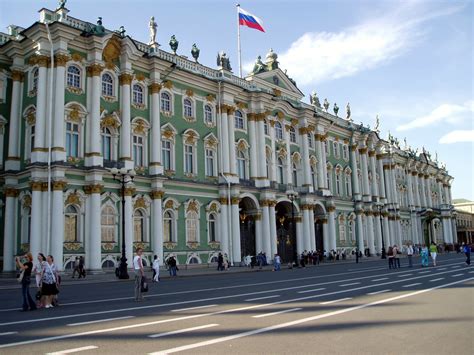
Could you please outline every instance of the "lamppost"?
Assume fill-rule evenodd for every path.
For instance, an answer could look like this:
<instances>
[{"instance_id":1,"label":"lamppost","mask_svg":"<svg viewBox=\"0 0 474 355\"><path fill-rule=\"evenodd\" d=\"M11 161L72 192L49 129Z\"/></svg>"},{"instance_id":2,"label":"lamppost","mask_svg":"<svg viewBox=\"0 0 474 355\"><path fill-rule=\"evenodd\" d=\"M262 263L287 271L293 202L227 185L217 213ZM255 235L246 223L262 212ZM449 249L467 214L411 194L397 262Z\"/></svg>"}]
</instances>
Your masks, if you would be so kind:
<instances>
[{"instance_id":1,"label":"lamppost","mask_svg":"<svg viewBox=\"0 0 474 355\"><path fill-rule=\"evenodd\" d=\"M296 241L296 229L294 213L294 202L297 197L297 193L293 190L289 190L288 192L287 190L287 196L288 198L291 202L292 225L292 230L293 236ZM294 256L295 262L297 267L299 267L297 246L295 244L294 249Z\"/></svg>"},{"instance_id":2,"label":"lamppost","mask_svg":"<svg viewBox=\"0 0 474 355\"><path fill-rule=\"evenodd\" d=\"M380 224L381 228L382 249L381 254L381 259L386 259L386 254L384 241L383 230L383 223L382 214L383 204L381 203L379 203L376 205L379 211Z\"/></svg>"},{"instance_id":3,"label":"lamppost","mask_svg":"<svg viewBox=\"0 0 474 355\"><path fill-rule=\"evenodd\" d=\"M126 248L125 235L125 187L128 183L133 182L134 178L136 174L133 169L120 168L122 169L113 168L109 170L113 176L113 179L121 184L121 193L122 201L121 199L122 207L122 256L120 262L118 276L119 279L129 279L127 268Z\"/></svg>"}]
</instances>

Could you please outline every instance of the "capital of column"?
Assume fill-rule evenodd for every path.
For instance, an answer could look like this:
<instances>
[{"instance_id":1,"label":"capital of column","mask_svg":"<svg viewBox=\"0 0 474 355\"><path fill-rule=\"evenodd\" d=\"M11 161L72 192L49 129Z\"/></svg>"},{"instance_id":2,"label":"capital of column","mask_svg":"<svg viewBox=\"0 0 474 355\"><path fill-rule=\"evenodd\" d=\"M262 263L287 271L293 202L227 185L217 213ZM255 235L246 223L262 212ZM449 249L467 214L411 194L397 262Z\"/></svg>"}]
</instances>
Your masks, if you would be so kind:
<instances>
[{"instance_id":1,"label":"capital of column","mask_svg":"<svg viewBox=\"0 0 474 355\"><path fill-rule=\"evenodd\" d=\"M299 134L301 135L305 135L309 133L311 133L311 129L308 127L300 127L299 130Z\"/></svg>"},{"instance_id":2,"label":"capital of column","mask_svg":"<svg viewBox=\"0 0 474 355\"><path fill-rule=\"evenodd\" d=\"M5 197L17 197L19 194L19 190L12 187L8 187L4 189L4 193Z\"/></svg>"},{"instance_id":3,"label":"capital of column","mask_svg":"<svg viewBox=\"0 0 474 355\"><path fill-rule=\"evenodd\" d=\"M129 187L125 188L124 192L124 196L133 196L135 194L136 190L134 187Z\"/></svg>"},{"instance_id":4,"label":"capital of column","mask_svg":"<svg viewBox=\"0 0 474 355\"><path fill-rule=\"evenodd\" d=\"M30 187L32 191L42 191L42 187L43 183L39 181L31 181L30 183Z\"/></svg>"},{"instance_id":5,"label":"capital of column","mask_svg":"<svg viewBox=\"0 0 474 355\"><path fill-rule=\"evenodd\" d=\"M268 206L271 207L275 207L277 203L277 201L275 200L268 200Z\"/></svg>"},{"instance_id":6,"label":"capital of column","mask_svg":"<svg viewBox=\"0 0 474 355\"><path fill-rule=\"evenodd\" d=\"M300 216L295 216L294 219L295 222L298 223L302 223L302 217Z\"/></svg>"},{"instance_id":7,"label":"capital of column","mask_svg":"<svg viewBox=\"0 0 474 355\"><path fill-rule=\"evenodd\" d=\"M52 184L52 189L55 191L62 191L66 188L67 184L67 182L65 181L54 181Z\"/></svg>"},{"instance_id":8,"label":"capital of column","mask_svg":"<svg viewBox=\"0 0 474 355\"><path fill-rule=\"evenodd\" d=\"M263 207L269 207L271 200L261 200L260 202L260 206Z\"/></svg>"},{"instance_id":9,"label":"capital of column","mask_svg":"<svg viewBox=\"0 0 474 355\"><path fill-rule=\"evenodd\" d=\"M261 221L262 219L262 214L260 213L258 213L253 216L255 221Z\"/></svg>"},{"instance_id":10,"label":"capital of column","mask_svg":"<svg viewBox=\"0 0 474 355\"><path fill-rule=\"evenodd\" d=\"M257 114L255 113L248 113L247 115L247 119L249 122L254 121L256 121L256 118Z\"/></svg>"},{"instance_id":11,"label":"capital of column","mask_svg":"<svg viewBox=\"0 0 474 355\"><path fill-rule=\"evenodd\" d=\"M362 154L366 154L368 152L368 148L366 147L362 148L359 148L359 153Z\"/></svg>"},{"instance_id":12,"label":"capital of column","mask_svg":"<svg viewBox=\"0 0 474 355\"><path fill-rule=\"evenodd\" d=\"M313 210L314 206L311 204L303 204L299 207L303 210ZM332 208L335 210L335 207L329 207ZM329 211L329 208L328 209Z\"/></svg>"},{"instance_id":13,"label":"capital of column","mask_svg":"<svg viewBox=\"0 0 474 355\"><path fill-rule=\"evenodd\" d=\"M51 59L47 56L43 55L37 55L30 57L30 58L28 62L31 65L37 65L40 67L48 67L50 60Z\"/></svg>"},{"instance_id":14,"label":"capital of column","mask_svg":"<svg viewBox=\"0 0 474 355\"><path fill-rule=\"evenodd\" d=\"M328 212L331 213L329 212L333 212L337 209L333 206L328 206L327 209ZM356 212L357 214L357 211Z\"/></svg>"},{"instance_id":15,"label":"capital of column","mask_svg":"<svg viewBox=\"0 0 474 355\"><path fill-rule=\"evenodd\" d=\"M128 73L123 73L119 75L119 84L122 85L131 85L131 83L133 79L133 75L132 75Z\"/></svg>"},{"instance_id":16,"label":"capital of column","mask_svg":"<svg viewBox=\"0 0 474 355\"><path fill-rule=\"evenodd\" d=\"M240 202L240 198L238 197L232 197L231 199L231 203L232 205L237 204L241 203Z\"/></svg>"},{"instance_id":17,"label":"capital of column","mask_svg":"<svg viewBox=\"0 0 474 355\"><path fill-rule=\"evenodd\" d=\"M87 75L88 77L99 76L101 76L100 75L104 68L103 66L97 63L96 63L89 65L86 69Z\"/></svg>"},{"instance_id":18,"label":"capital of column","mask_svg":"<svg viewBox=\"0 0 474 355\"><path fill-rule=\"evenodd\" d=\"M102 193L103 188L104 186L100 184L92 184L90 185L84 186L84 193L87 194L93 194Z\"/></svg>"},{"instance_id":19,"label":"capital of column","mask_svg":"<svg viewBox=\"0 0 474 355\"><path fill-rule=\"evenodd\" d=\"M376 155L376 154L375 150L371 150L368 152L368 156L371 157L377 156Z\"/></svg>"},{"instance_id":20,"label":"capital of column","mask_svg":"<svg viewBox=\"0 0 474 355\"><path fill-rule=\"evenodd\" d=\"M164 195L164 191L160 190L155 190L151 191L150 195L151 199L155 200L156 199L162 199Z\"/></svg>"},{"instance_id":21,"label":"capital of column","mask_svg":"<svg viewBox=\"0 0 474 355\"><path fill-rule=\"evenodd\" d=\"M157 83L153 83L149 85L149 90L151 94L155 94L160 92L162 88L162 85Z\"/></svg>"},{"instance_id":22,"label":"capital of column","mask_svg":"<svg viewBox=\"0 0 474 355\"><path fill-rule=\"evenodd\" d=\"M12 70L11 73L11 77L13 81L16 81L23 82L24 78L24 72L23 72L19 70Z\"/></svg>"},{"instance_id":23,"label":"capital of column","mask_svg":"<svg viewBox=\"0 0 474 355\"><path fill-rule=\"evenodd\" d=\"M70 58L68 55L64 54L56 54L55 57L54 66L57 67L63 67L66 65Z\"/></svg>"},{"instance_id":24,"label":"capital of column","mask_svg":"<svg viewBox=\"0 0 474 355\"><path fill-rule=\"evenodd\" d=\"M219 203L222 205L227 205L228 203L228 199L225 197L220 197L219 199Z\"/></svg>"}]
</instances>

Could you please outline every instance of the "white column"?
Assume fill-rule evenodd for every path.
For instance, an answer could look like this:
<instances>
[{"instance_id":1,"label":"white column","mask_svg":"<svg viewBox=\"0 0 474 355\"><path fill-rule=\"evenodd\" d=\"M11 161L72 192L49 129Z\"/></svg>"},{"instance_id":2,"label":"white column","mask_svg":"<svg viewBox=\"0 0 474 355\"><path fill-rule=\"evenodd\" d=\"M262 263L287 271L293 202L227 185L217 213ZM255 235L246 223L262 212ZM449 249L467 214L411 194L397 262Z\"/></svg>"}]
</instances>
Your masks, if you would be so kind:
<instances>
[{"instance_id":1,"label":"white column","mask_svg":"<svg viewBox=\"0 0 474 355\"><path fill-rule=\"evenodd\" d=\"M134 165L132 161L131 146L131 108L130 87L132 79L132 75L128 73L122 73L120 76L121 109L122 113L122 119L120 137L120 159L125 161L126 167L131 167Z\"/></svg>"},{"instance_id":2,"label":"white column","mask_svg":"<svg viewBox=\"0 0 474 355\"><path fill-rule=\"evenodd\" d=\"M234 147L230 147L229 137L228 132L228 123L229 125L227 114L227 106L222 104L221 109L221 132L220 142L222 146L222 164L224 173L229 173L230 171L229 158L228 160L229 154L229 149Z\"/></svg>"},{"instance_id":3,"label":"white column","mask_svg":"<svg viewBox=\"0 0 474 355\"><path fill-rule=\"evenodd\" d=\"M377 213L376 213L373 218L374 223L375 237L375 252L377 253L381 253L382 249L382 244L381 229L382 227L380 221L380 215Z\"/></svg>"},{"instance_id":4,"label":"white column","mask_svg":"<svg viewBox=\"0 0 474 355\"><path fill-rule=\"evenodd\" d=\"M95 270L101 270L102 266L101 261L101 198L100 194L102 187L101 185L90 185L90 196L89 194L90 203L89 208L90 206L91 211L89 223L90 223L89 228L90 233L89 238L89 251L90 255L88 256L89 260L90 269Z\"/></svg>"},{"instance_id":5,"label":"white column","mask_svg":"<svg viewBox=\"0 0 474 355\"><path fill-rule=\"evenodd\" d=\"M427 207L426 191L425 180L423 174L419 174L418 176L421 184L421 207Z\"/></svg>"},{"instance_id":6,"label":"white column","mask_svg":"<svg viewBox=\"0 0 474 355\"><path fill-rule=\"evenodd\" d=\"M326 190L330 190L329 189L327 178L327 161L326 152L324 148L324 146L322 146L322 151L321 150L322 160L322 169L323 177L322 175L324 185ZM326 137L324 137L322 142L320 143L323 145L326 140Z\"/></svg>"},{"instance_id":7,"label":"white column","mask_svg":"<svg viewBox=\"0 0 474 355\"><path fill-rule=\"evenodd\" d=\"M336 238L335 217L335 208L333 207L329 207L328 210L328 227L329 237L330 249L328 250L334 249L335 251L336 247Z\"/></svg>"},{"instance_id":8,"label":"white column","mask_svg":"<svg viewBox=\"0 0 474 355\"><path fill-rule=\"evenodd\" d=\"M326 176L324 175L324 171L323 167L325 164L325 159L323 159L323 152L324 148L323 147L322 138L320 134L316 134L316 138L315 142L316 146L317 164L317 181L318 189L320 190L325 188L326 180Z\"/></svg>"},{"instance_id":9,"label":"white column","mask_svg":"<svg viewBox=\"0 0 474 355\"><path fill-rule=\"evenodd\" d=\"M267 258L271 258L271 251L272 253L270 242L270 219L269 212L268 201L262 201L261 205L262 207L262 229L263 233L262 246L263 250L266 254Z\"/></svg>"},{"instance_id":10,"label":"white column","mask_svg":"<svg viewBox=\"0 0 474 355\"><path fill-rule=\"evenodd\" d=\"M323 249L327 251L330 251L329 238L329 232L328 223L326 219L324 222L323 220Z\"/></svg>"},{"instance_id":11,"label":"white column","mask_svg":"<svg viewBox=\"0 0 474 355\"><path fill-rule=\"evenodd\" d=\"M36 98L36 111L35 134L34 146L31 159L32 163L37 161L43 162L44 158L44 155L40 148L45 148L46 130L46 108L47 86L47 70L48 58L41 56L38 62L39 67L38 70L38 80Z\"/></svg>"},{"instance_id":12,"label":"white column","mask_svg":"<svg viewBox=\"0 0 474 355\"><path fill-rule=\"evenodd\" d=\"M444 217L442 219L443 235L443 239L445 243L450 243L451 241L450 235L451 231L450 225L450 221L448 218Z\"/></svg>"},{"instance_id":13,"label":"white column","mask_svg":"<svg viewBox=\"0 0 474 355\"><path fill-rule=\"evenodd\" d=\"M386 248L387 250L389 246L393 245L391 238L389 224L388 216L384 216L383 219L383 223L382 221L383 226L384 242Z\"/></svg>"},{"instance_id":14,"label":"white column","mask_svg":"<svg viewBox=\"0 0 474 355\"><path fill-rule=\"evenodd\" d=\"M235 130L234 111L234 107L228 109L228 128L229 156L228 156L230 167L230 173L236 176L237 174L236 147L235 142ZM235 251L235 244L234 249ZM240 253L239 256L240 259ZM240 246L240 241L239 244Z\"/></svg>"},{"instance_id":15,"label":"white column","mask_svg":"<svg viewBox=\"0 0 474 355\"><path fill-rule=\"evenodd\" d=\"M368 174L367 150L367 149L368 148L361 148L360 150L359 148L360 160L361 164L362 176L363 195L367 201L370 197L369 181Z\"/></svg>"},{"instance_id":16,"label":"white column","mask_svg":"<svg viewBox=\"0 0 474 355\"><path fill-rule=\"evenodd\" d=\"M407 180L408 184L407 185L408 192L408 203L410 208L413 208L415 205L413 191L413 181L412 176L410 172L407 172Z\"/></svg>"},{"instance_id":17,"label":"white column","mask_svg":"<svg viewBox=\"0 0 474 355\"><path fill-rule=\"evenodd\" d=\"M237 196L232 199L231 211L232 215L232 232L233 244L232 242L233 250L233 261L236 266L241 262L241 249L240 232L239 199Z\"/></svg>"},{"instance_id":18,"label":"white column","mask_svg":"<svg viewBox=\"0 0 474 355\"><path fill-rule=\"evenodd\" d=\"M379 197L380 195L381 200L385 200L386 199L385 188L385 181L383 164L382 159L381 157L377 156L377 161L378 171L380 182Z\"/></svg>"},{"instance_id":19,"label":"white column","mask_svg":"<svg viewBox=\"0 0 474 355\"><path fill-rule=\"evenodd\" d=\"M221 251L225 254L230 255L229 252L229 232L228 209L227 200L226 198L222 198L221 203L221 209L219 217L220 217L220 224L219 224L221 229L219 241L220 241L220 245Z\"/></svg>"},{"instance_id":20,"label":"white column","mask_svg":"<svg viewBox=\"0 0 474 355\"><path fill-rule=\"evenodd\" d=\"M128 187L125 191L125 215L121 218L125 218L125 241L127 264L128 268L133 268L133 254L134 256L133 247L133 214L132 199L133 189L128 189Z\"/></svg>"},{"instance_id":21,"label":"white column","mask_svg":"<svg viewBox=\"0 0 474 355\"><path fill-rule=\"evenodd\" d=\"M310 229L310 216L309 218L310 212L311 211L306 208L303 209L303 207L307 207L306 206L302 206L303 215L303 233L302 237L303 249L309 251L311 250L311 246L310 237L311 234Z\"/></svg>"},{"instance_id":22,"label":"white column","mask_svg":"<svg viewBox=\"0 0 474 355\"><path fill-rule=\"evenodd\" d=\"M86 138L90 142L86 145L85 166L99 166L103 164L103 159L101 151L100 111L101 80L100 74L103 68L97 64L93 64L86 69L89 77L88 83L89 87L89 93L88 97L90 100L89 109L90 111L87 118L88 134ZM122 115L122 128L125 120ZM120 136L121 140L123 140L123 136Z\"/></svg>"},{"instance_id":23,"label":"white column","mask_svg":"<svg viewBox=\"0 0 474 355\"><path fill-rule=\"evenodd\" d=\"M257 169L257 148L256 129L255 114L248 114L248 128L250 144L250 178L253 179L259 176Z\"/></svg>"},{"instance_id":24,"label":"white column","mask_svg":"<svg viewBox=\"0 0 474 355\"><path fill-rule=\"evenodd\" d=\"M302 147L302 162L301 162L303 169L303 186L307 186L311 189L309 190L312 191L312 184L310 164L309 157L309 150L308 135L307 137L308 132L308 128L304 127L299 129L300 137L301 135Z\"/></svg>"},{"instance_id":25,"label":"white column","mask_svg":"<svg viewBox=\"0 0 474 355\"><path fill-rule=\"evenodd\" d=\"M451 217L451 243L453 244L458 242L457 234L456 219L454 216L452 219Z\"/></svg>"},{"instance_id":26,"label":"white column","mask_svg":"<svg viewBox=\"0 0 474 355\"><path fill-rule=\"evenodd\" d=\"M293 184L292 177L292 163L291 150L290 143L289 132L287 128L288 127L286 121L284 121L283 130L286 149L287 153L286 160L286 183L289 184Z\"/></svg>"},{"instance_id":27,"label":"white column","mask_svg":"<svg viewBox=\"0 0 474 355\"><path fill-rule=\"evenodd\" d=\"M4 221L10 221L4 224L4 234L3 257L3 272L15 270L14 257L17 232L17 213L18 191L14 189L10 188L6 188L4 192L6 197L4 217ZM33 233L33 225L31 230ZM30 251L32 246L30 243ZM38 254L33 254L35 257ZM31 224L33 221L31 219Z\"/></svg>"},{"instance_id":28,"label":"white column","mask_svg":"<svg viewBox=\"0 0 474 355\"><path fill-rule=\"evenodd\" d=\"M20 167L20 130L21 114L20 110L21 98L22 93L21 92L22 84L24 75L22 71L16 70L12 70L11 74L13 83L12 86L12 93L11 102L10 117L8 125L9 139L7 160L5 166L5 170L18 170Z\"/></svg>"},{"instance_id":29,"label":"white column","mask_svg":"<svg viewBox=\"0 0 474 355\"><path fill-rule=\"evenodd\" d=\"M388 166L383 168L385 182L386 194L387 203L393 203L392 189L391 186L392 184L390 170Z\"/></svg>"},{"instance_id":30,"label":"white column","mask_svg":"<svg viewBox=\"0 0 474 355\"><path fill-rule=\"evenodd\" d=\"M370 151L369 154L369 158L370 168L372 175L372 188L371 192L372 196L379 196L379 192L378 185L376 177L377 175L376 168L376 164L375 151Z\"/></svg>"},{"instance_id":31,"label":"white column","mask_svg":"<svg viewBox=\"0 0 474 355\"><path fill-rule=\"evenodd\" d=\"M301 217L297 216L295 216L296 224L296 241L297 247L296 245L297 255L297 260L299 260L303 251L304 251L303 238L303 230L302 221Z\"/></svg>"},{"instance_id":32,"label":"white column","mask_svg":"<svg viewBox=\"0 0 474 355\"><path fill-rule=\"evenodd\" d=\"M41 250L42 246L42 202L42 182L31 182L32 193L31 214L31 221L30 244L30 251L34 256L41 252L45 252Z\"/></svg>"},{"instance_id":33,"label":"white column","mask_svg":"<svg viewBox=\"0 0 474 355\"><path fill-rule=\"evenodd\" d=\"M153 222L152 239L152 243L153 253L159 257L160 261L160 265L162 265L164 260L163 257L163 220L162 205L162 201L163 191L156 190L151 193L151 197L153 201L152 208L153 217L152 224Z\"/></svg>"},{"instance_id":34,"label":"white column","mask_svg":"<svg viewBox=\"0 0 474 355\"><path fill-rule=\"evenodd\" d=\"M151 95L151 111L150 109L151 117L151 142L150 146L151 150L150 158L150 174L152 175L159 174L163 173L163 168L161 165L161 134L160 111L160 84L154 83L149 86L149 88ZM160 259L161 261L163 259L161 254Z\"/></svg>"},{"instance_id":35,"label":"white column","mask_svg":"<svg viewBox=\"0 0 474 355\"><path fill-rule=\"evenodd\" d=\"M438 188L438 192L439 196L440 204L444 204L446 200L444 196L443 185L441 181L442 180L438 180L437 182ZM438 207L439 209L439 206Z\"/></svg>"},{"instance_id":36,"label":"white column","mask_svg":"<svg viewBox=\"0 0 474 355\"><path fill-rule=\"evenodd\" d=\"M357 230L358 242L357 244L359 249L363 254L364 252L364 230L362 222L362 211L356 211L356 226Z\"/></svg>"},{"instance_id":37,"label":"white column","mask_svg":"<svg viewBox=\"0 0 474 355\"><path fill-rule=\"evenodd\" d=\"M354 198L356 201L361 200L361 194L359 182L356 153L356 148L355 146L351 146L351 153L350 151L351 157L352 181L352 189Z\"/></svg>"},{"instance_id":38,"label":"white column","mask_svg":"<svg viewBox=\"0 0 474 355\"><path fill-rule=\"evenodd\" d=\"M420 189L421 191L418 175L416 172L412 172L413 181L415 189L415 199L414 197L416 207L421 207L421 206Z\"/></svg>"},{"instance_id":39,"label":"white column","mask_svg":"<svg viewBox=\"0 0 474 355\"><path fill-rule=\"evenodd\" d=\"M264 119L262 114L260 114L257 119L256 123L257 127L258 141L257 139L258 154L259 164L257 164L257 168L259 168L259 177L263 178L267 178L266 167L265 141L264 126Z\"/></svg>"},{"instance_id":40,"label":"white column","mask_svg":"<svg viewBox=\"0 0 474 355\"><path fill-rule=\"evenodd\" d=\"M52 199L51 242L51 253L54 258L54 263L61 272L63 269L63 254L64 232L64 210L63 189L67 183L58 181L53 183Z\"/></svg>"},{"instance_id":41,"label":"white column","mask_svg":"<svg viewBox=\"0 0 474 355\"><path fill-rule=\"evenodd\" d=\"M310 214L309 217L310 237L309 235L310 243L310 250L314 251L316 250L315 231L315 225L314 214L313 209L310 209L309 214Z\"/></svg>"},{"instance_id":42,"label":"white column","mask_svg":"<svg viewBox=\"0 0 474 355\"><path fill-rule=\"evenodd\" d=\"M433 202L431 192L432 192L431 187L431 178L427 175L425 175L425 184L427 192L427 198L428 202L427 202L429 207L433 207Z\"/></svg>"},{"instance_id":43,"label":"white column","mask_svg":"<svg viewBox=\"0 0 474 355\"><path fill-rule=\"evenodd\" d=\"M255 216L256 240L256 254L260 253L263 249L263 240L262 221L262 214L260 213Z\"/></svg>"},{"instance_id":44,"label":"white column","mask_svg":"<svg viewBox=\"0 0 474 355\"><path fill-rule=\"evenodd\" d=\"M272 251L271 258L273 259L274 255L278 252L277 247L277 241L276 220L276 215L275 208L276 202L272 200L269 204L269 208L270 236L271 249Z\"/></svg>"},{"instance_id":45,"label":"white column","mask_svg":"<svg viewBox=\"0 0 474 355\"><path fill-rule=\"evenodd\" d=\"M368 239L368 246L371 255L375 255L376 251L375 249L374 236L374 228L373 215L370 213L369 212L366 218L367 218L367 222L368 236L367 241Z\"/></svg>"},{"instance_id":46,"label":"white column","mask_svg":"<svg viewBox=\"0 0 474 355\"><path fill-rule=\"evenodd\" d=\"M64 126L65 116L64 112L65 94L65 67L67 59L64 55L56 55L55 62L56 65L54 77L55 81L54 108L53 138L52 149L52 161L66 161L66 155L64 139L65 135L64 130Z\"/></svg>"}]
</instances>

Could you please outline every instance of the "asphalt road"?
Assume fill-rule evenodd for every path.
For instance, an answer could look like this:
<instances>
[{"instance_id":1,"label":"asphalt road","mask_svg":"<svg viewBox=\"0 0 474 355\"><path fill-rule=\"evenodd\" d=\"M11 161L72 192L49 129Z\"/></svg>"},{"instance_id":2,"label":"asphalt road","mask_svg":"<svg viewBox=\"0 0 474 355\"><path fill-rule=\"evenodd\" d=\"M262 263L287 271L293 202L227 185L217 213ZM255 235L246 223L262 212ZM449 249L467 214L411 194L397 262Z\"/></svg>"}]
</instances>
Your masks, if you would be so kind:
<instances>
[{"instance_id":1,"label":"asphalt road","mask_svg":"<svg viewBox=\"0 0 474 355\"><path fill-rule=\"evenodd\" d=\"M224 274L172 279L153 284L144 302L133 302L133 282L122 281L96 284L80 283L62 288L60 295L61 307L30 312L18 312L21 294L19 289L0 290L0 354L43 354L47 353L120 354L170 353L179 352L191 354L284 354L347 353L474 354L473 326L474 322L474 268L465 266L461 254L440 255L437 267L421 268L418 264L412 269L389 270L385 261L355 264L337 264L329 266L267 272Z\"/></svg>"}]
</instances>

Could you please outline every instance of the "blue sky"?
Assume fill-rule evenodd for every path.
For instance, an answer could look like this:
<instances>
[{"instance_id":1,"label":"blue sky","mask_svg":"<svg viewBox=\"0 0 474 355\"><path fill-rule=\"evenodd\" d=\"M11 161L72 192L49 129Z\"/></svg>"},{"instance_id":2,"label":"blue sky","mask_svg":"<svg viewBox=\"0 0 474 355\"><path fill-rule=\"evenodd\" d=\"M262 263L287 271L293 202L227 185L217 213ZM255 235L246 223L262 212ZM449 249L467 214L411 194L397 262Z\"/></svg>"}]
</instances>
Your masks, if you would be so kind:
<instances>
[{"instance_id":1,"label":"blue sky","mask_svg":"<svg viewBox=\"0 0 474 355\"><path fill-rule=\"evenodd\" d=\"M243 73L251 67L257 55L264 57L271 47L279 54L280 67L288 72L308 98L310 91L316 90L321 100L327 98L331 103L336 102L342 108L350 101L354 121L374 125L376 115L380 115L382 136L386 137L389 131L402 141L405 136L409 145L415 148L425 147L447 164L448 171L455 179L453 183L453 198L466 198L474 200L474 99L473 78L474 6L472 1L462 1L322 0L241 0L241 7L263 19L266 34L241 27ZM66 3L72 17L95 22L97 16L102 16L104 25L110 29L118 29L122 24L132 38L148 42L148 20L153 14L158 25L157 39L164 50L169 50L168 42L171 35L175 34L180 43L178 53L190 56L191 44L196 43L201 50L200 62L214 68L217 51L224 50L230 57L234 72L238 74L235 0L168 1L156 0L113 1L70 0ZM58 1L0 0L0 30L5 31L9 23L27 27L39 18L36 11L43 7L54 9Z\"/></svg>"}]
</instances>

